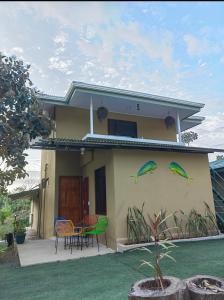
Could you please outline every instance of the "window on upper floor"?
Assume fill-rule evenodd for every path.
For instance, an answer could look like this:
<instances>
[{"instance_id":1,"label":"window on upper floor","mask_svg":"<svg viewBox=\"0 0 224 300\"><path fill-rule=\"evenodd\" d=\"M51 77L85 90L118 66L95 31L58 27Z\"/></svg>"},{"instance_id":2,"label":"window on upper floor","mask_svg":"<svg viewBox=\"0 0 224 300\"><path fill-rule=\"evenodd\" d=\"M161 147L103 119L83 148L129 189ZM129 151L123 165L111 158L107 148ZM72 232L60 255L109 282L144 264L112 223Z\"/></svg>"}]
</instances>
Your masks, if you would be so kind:
<instances>
[{"instance_id":1,"label":"window on upper floor","mask_svg":"<svg viewBox=\"0 0 224 300\"><path fill-rule=\"evenodd\" d=\"M137 138L137 123L132 121L117 120L113 119L108 119L108 133L109 135L120 136L125 136L135 138Z\"/></svg>"}]
</instances>

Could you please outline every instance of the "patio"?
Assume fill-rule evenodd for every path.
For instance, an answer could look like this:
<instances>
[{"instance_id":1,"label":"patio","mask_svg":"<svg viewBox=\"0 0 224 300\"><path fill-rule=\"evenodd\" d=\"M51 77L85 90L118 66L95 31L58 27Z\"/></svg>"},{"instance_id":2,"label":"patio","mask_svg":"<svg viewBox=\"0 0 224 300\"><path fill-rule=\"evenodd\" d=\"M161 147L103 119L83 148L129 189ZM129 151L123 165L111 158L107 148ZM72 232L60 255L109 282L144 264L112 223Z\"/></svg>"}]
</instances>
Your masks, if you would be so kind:
<instances>
[{"instance_id":1,"label":"patio","mask_svg":"<svg viewBox=\"0 0 224 300\"><path fill-rule=\"evenodd\" d=\"M94 244L93 248L90 242L89 248L85 246L82 250L75 248L74 246L71 254L70 249L64 249L64 239L59 239L58 250L57 254L55 254L55 239L46 239L44 240L28 240L23 244L17 245L20 262L22 267L32 265L45 263L52 262L64 261L74 259L78 259L84 257L89 257L93 256L109 254L115 252L113 250L101 244L100 245L100 249L98 253L97 245L94 240Z\"/></svg>"},{"instance_id":2,"label":"patio","mask_svg":"<svg viewBox=\"0 0 224 300\"><path fill-rule=\"evenodd\" d=\"M127 299L127 294L132 284L136 281L147 276L152 276L152 270L146 267L139 268L140 260L148 258L146 253L142 251L132 251L122 254L118 253L93 257L83 258L76 260L57 262L20 268L1 266L0 279L0 283L1 299L7 299L28 300L32 299L39 300L59 300L63 299L72 300L90 300L94 299L99 300L123 300ZM183 243L179 243L173 254L177 263L168 260L163 262L163 269L165 274L185 278L189 277L195 274L209 274L224 277L224 240L215 240L213 241L206 241Z\"/></svg>"}]
</instances>

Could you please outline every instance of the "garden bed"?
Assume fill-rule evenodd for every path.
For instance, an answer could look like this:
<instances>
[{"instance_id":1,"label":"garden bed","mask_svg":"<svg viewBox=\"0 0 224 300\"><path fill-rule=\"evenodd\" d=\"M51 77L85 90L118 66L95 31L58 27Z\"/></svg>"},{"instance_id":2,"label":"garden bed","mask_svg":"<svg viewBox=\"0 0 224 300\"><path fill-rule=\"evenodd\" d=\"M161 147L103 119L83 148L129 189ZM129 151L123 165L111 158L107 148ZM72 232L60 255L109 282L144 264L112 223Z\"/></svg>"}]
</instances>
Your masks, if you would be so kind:
<instances>
[{"instance_id":1,"label":"garden bed","mask_svg":"<svg viewBox=\"0 0 224 300\"><path fill-rule=\"evenodd\" d=\"M20 266L19 258L18 255L16 246L12 247L7 248L5 252L0 253L0 265L16 266ZM3 243L0 243L0 247L4 246L3 245Z\"/></svg>"}]
</instances>

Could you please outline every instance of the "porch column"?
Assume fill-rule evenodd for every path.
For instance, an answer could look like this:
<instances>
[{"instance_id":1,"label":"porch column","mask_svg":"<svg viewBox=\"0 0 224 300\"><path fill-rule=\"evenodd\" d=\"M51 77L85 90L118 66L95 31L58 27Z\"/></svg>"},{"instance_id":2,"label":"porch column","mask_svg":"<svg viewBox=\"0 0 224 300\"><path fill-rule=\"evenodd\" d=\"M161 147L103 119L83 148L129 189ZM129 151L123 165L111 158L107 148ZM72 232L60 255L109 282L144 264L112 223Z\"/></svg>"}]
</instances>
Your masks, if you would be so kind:
<instances>
[{"instance_id":1,"label":"porch column","mask_svg":"<svg viewBox=\"0 0 224 300\"><path fill-rule=\"evenodd\" d=\"M91 95L90 102L90 134L91 134L95 133L93 131L93 104L92 97Z\"/></svg>"},{"instance_id":2,"label":"porch column","mask_svg":"<svg viewBox=\"0 0 224 300\"><path fill-rule=\"evenodd\" d=\"M176 140L180 143L182 143L181 131L180 122L179 114L177 111L176 124L177 122L176 127L178 139Z\"/></svg>"}]
</instances>

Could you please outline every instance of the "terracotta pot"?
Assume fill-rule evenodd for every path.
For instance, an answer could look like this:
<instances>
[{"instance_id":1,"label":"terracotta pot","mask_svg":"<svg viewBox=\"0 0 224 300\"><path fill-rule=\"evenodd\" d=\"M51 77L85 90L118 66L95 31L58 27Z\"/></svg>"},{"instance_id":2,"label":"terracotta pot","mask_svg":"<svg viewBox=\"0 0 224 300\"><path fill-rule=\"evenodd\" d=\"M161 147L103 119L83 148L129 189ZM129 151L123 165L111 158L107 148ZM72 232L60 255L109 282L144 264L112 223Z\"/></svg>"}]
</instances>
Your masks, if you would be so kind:
<instances>
[{"instance_id":1,"label":"terracotta pot","mask_svg":"<svg viewBox=\"0 0 224 300\"><path fill-rule=\"evenodd\" d=\"M222 292L217 293L210 290L200 288L196 286L195 287L195 283L199 283L204 279L208 280L210 284L217 284L220 288L224 290L224 281L220 278L212 276L204 275L198 275L193 277L192 277L185 280L187 287L189 295L189 299L192 300L224 300L224 291Z\"/></svg>"},{"instance_id":2,"label":"terracotta pot","mask_svg":"<svg viewBox=\"0 0 224 300\"><path fill-rule=\"evenodd\" d=\"M129 294L128 297L129 300L135 299L136 300L144 299L145 300L149 299L150 300L183 300L187 299L187 297L186 292L187 294L186 286L185 282L179 279L174 277L167 276L163 278L169 283L168 287L162 290L155 290L143 288L146 285L154 281L154 278L147 278L137 282L133 285Z\"/></svg>"}]
</instances>

